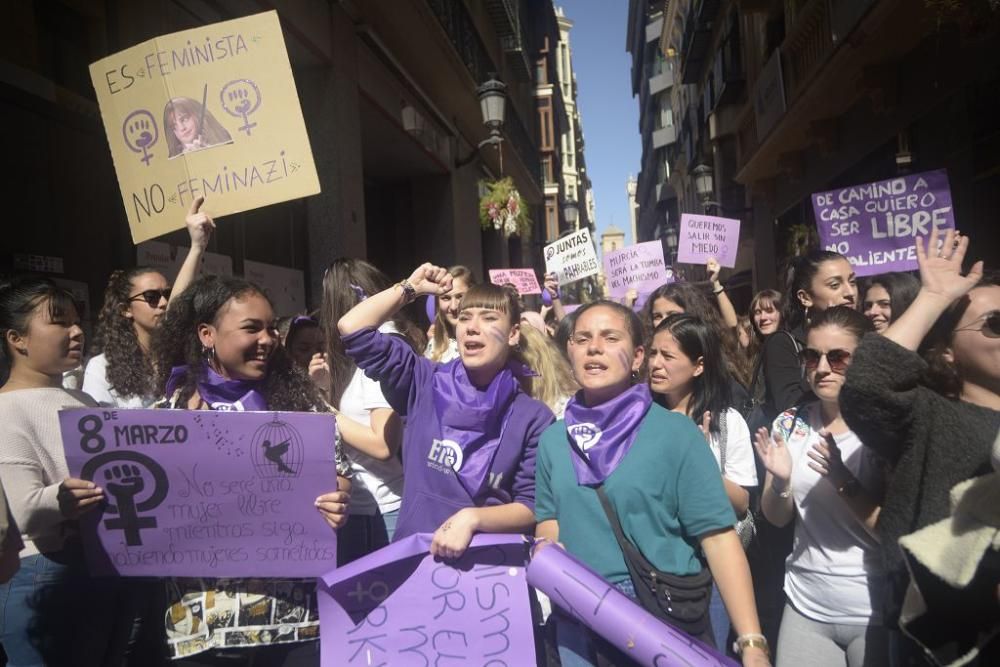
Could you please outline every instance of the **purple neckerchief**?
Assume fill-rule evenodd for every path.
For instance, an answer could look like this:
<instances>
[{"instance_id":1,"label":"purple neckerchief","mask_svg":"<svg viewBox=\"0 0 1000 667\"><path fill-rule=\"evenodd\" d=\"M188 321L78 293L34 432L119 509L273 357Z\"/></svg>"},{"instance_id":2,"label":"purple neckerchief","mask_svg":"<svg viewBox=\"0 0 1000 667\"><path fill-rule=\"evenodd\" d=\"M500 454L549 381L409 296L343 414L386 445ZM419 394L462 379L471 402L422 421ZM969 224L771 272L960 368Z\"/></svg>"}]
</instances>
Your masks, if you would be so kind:
<instances>
[{"instance_id":1,"label":"purple neckerchief","mask_svg":"<svg viewBox=\"0 0 1000 667\"><path fill-rule=\"evenodd\" d=\"M205 363L203 370L203 377L198 380L197 386L199 395L209 406L212 410L225 411L267 411L267 402L260 390L264 381L236 380L225 379ZM166 385L166 396L171 397L182 384L187 374L192 370L187 365L173 367Z\"/></svg>"},{"instance_id":2,"label":"purple neckerchief","mask_svg":"<svg viewBox=\"0 0 1000 667\"><path fill-rule=\"evenodd\" d=\"M513 401L519 390L517 376L524 373L523 365L512 362L507 364L493 379L485 391L478 390L469 379L466 369L460 358L436 367L432 383L434 407L440 424L442 442L452 450L452 467L459 481L471 497L475 497L485 482L500 443Z\"/></svg>"},{"instance_id":3,"label":"purple neckerchief","mask_svg":"<svg viewBox=\"0 0 1000 667\"><path fill-rule=\"evenodd\" d=\"M641 421L649 410L652 400L648 385L641 383L631 387L617 396L594 407L587 407L582 400L583 392L579 392L568 402L564 415L571 451L571 458L578 483L582 485L601 485L620 463L636 439Z\"/></svg>"}]
</instances>

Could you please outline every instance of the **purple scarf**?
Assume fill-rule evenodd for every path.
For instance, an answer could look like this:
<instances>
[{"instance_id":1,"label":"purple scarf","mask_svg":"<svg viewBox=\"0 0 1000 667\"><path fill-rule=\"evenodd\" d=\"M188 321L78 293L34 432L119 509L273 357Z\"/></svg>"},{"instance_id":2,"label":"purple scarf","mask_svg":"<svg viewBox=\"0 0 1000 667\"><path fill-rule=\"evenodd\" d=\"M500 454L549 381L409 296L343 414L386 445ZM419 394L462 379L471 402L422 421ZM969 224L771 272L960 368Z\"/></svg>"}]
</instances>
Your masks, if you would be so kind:
<instances>
[{"instance_id":1,"label":"purple scarf","mask_svg":"<svg viewBox=\"0 0 1000 667\"><path fill-rule=\"evenodd\" d=\"M197 382L198 393L212 410L225 411L267 411L267 402L261 391L263 380L232 380L224 378L207 365L203 366L204 377ZM166 385L166 396L171 397L182 384L186 376L192 369L187 365L173 367Z\"/></svg>"},{"instance_id":2,"label":"purple scarf","mask_svg":"<svg viewBox=\"0 0 1000 667\"><path fill-rule=\"evenodd\" d=\"M571 458L578 483L582 485L601 485L620 463L636 439L641 421L647 413L652 401L648 385L640 382L612 399L594 407L584 405L581 390L568 403L564 415L571 451Z\"/></svg>"},{"instance_id":3,"label":"purple scarf","mask_svg":"<svg viewBox=\"0 0 1000 667\"><path fill-rule=\"evenodd\" d=\"M516 375L522 372L519 364L510 363L497 374L485 391L478 390L470 381L465 367L459 358L437 368L433 376L433 398L435 410L441 427L441 442L452 450L452 467L459 481L471 497L475 497L485 482L505 429L513 401L520 389Z\"/></svg>"}]
</instances>

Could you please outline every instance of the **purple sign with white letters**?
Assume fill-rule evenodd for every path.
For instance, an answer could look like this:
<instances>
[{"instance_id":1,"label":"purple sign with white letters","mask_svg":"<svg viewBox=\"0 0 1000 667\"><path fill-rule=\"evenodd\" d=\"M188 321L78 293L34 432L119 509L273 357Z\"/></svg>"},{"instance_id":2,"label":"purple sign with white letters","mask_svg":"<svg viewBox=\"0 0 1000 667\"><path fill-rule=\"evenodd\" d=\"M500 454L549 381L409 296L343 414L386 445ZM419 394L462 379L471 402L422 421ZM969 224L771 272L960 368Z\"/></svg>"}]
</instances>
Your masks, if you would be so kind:
<instances>
[{"instance_id":1,"label":"purple sign with white letters","mask_svg":"<svg viewBox=\"0 0 1000 667\"><path fill-rule=\"evenodd\" d=\"M914 239L919 236L926 240L933 229L954 229L955 225L950 189L946 170L942 169L813 194L812 203L822 248L846 255L859 277L891 272L914 270L918 268Z\"/></svg>"},{"instance_id":2,"label":"purple sign with white letters","mask_svg":"<svg viewBox=\"0 0 1000 667\"><path fill-rule=\"evenodd\" d=\"M520 535L478 534L462 557L454 561L442 561L429 554L431 534L414 534L324 576L317 588L321 623L321 667L375 666L414 667L443 664L494 667L535 665L534 640L525 571L528 555L526 539Z\"/></svg>"},{"instance_id":3,"label":"purple sign with white letters","mask_svg":"<svg viewBox=\"0 0 1000 667\"><path fill-rule=\"evenodd\" d=\"M679 236L677 262L704 265L713 256L722 267L731 268L735 266L739 243L740 227L740 220L704 215L685 213L681 216Z\"/></svg>"},{"instance_id":4,"label":"purple sign with white letters","mask_svg":"<svg viewBox=\"0 0 1000 667\"><path fill-rule=\"evenodd\" d=\"M168 410L77 409L60 411L60 425L70 476L90 480L105 491L105 503L81 517L82 536L88 565L94 575L216 577L314 577L330 571L336 564L336 534L313 505L316 498L337 488L334 446L336 422L331 414Z\"/></svg>"}]
</instances>

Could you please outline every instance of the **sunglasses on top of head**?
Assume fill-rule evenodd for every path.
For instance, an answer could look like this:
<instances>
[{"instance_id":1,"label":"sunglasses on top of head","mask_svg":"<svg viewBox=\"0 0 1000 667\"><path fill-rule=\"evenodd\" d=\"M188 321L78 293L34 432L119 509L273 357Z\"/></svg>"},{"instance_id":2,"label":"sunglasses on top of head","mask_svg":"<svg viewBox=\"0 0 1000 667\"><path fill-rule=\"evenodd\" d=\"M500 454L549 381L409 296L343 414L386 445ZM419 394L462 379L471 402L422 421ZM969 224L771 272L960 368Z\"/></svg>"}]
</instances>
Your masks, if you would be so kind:
<instances>
[{"instance_id":1,"label":"sunglasses on top of head","mask_svg":"<svg viewBox=\"0 0 1000 667\"><path fill-rule=\"evenodd\" d=\"M988 338L1000 338L1000 310L995 310L987 313L982 316L969 325L965 327L955 329L954 332L969 331L978 331Z\"/></svg>"},{"instance_id":2,"label":"sunglasses on top of head","mask_svg":"<svg viewBox=\"0 0 1000 667\"><path fill-rule=\"evenodd\" d=\"M806 369L811 371L816 369L819 365L821 358L826 357L828 365L832 371L839 374L843 374L850 362L851 354L849 351L841 349L833 349L823 353L811 348L803 348L799 355L800 361Z\"/></svg>"},{"instance_id":3,"label":"sunglasses on top of head","mask_svg":"<svg viewBox=\"0 0 1000 667\"><path fill-rule=\"evenodd\" d=\"M171 288L157 290L153 289L144 291L138 294L129 297L128 302L143 300L152 308L156 308L159 304L161 298L165 300L169 301L171 293Z\"/></svg>"}]
</instances>

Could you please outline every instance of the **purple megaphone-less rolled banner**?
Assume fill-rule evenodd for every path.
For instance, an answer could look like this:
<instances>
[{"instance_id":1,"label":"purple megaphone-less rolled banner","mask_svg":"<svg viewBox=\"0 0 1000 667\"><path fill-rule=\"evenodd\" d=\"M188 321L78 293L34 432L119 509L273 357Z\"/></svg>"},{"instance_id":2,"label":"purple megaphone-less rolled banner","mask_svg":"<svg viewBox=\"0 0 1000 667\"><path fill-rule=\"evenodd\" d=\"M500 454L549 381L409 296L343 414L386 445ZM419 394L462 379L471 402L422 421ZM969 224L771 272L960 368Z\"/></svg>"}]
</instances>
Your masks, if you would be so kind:
<instances>
[{"instance_id":1,"label":"purple megaphone-less rolled banner","mask_svg":"<svg viewBox=\"0 0 1000 667\"><path fill-rule=\"evenodd\" d=\"M536 550L527 568L527 581L529 585L546 594L551 601L644 667L689 667L694 666L717 667L737 667L737 663L683 632L661 621L646 611L585 565L560 547L549 545Z\"/></svg>"}]
</instances>

